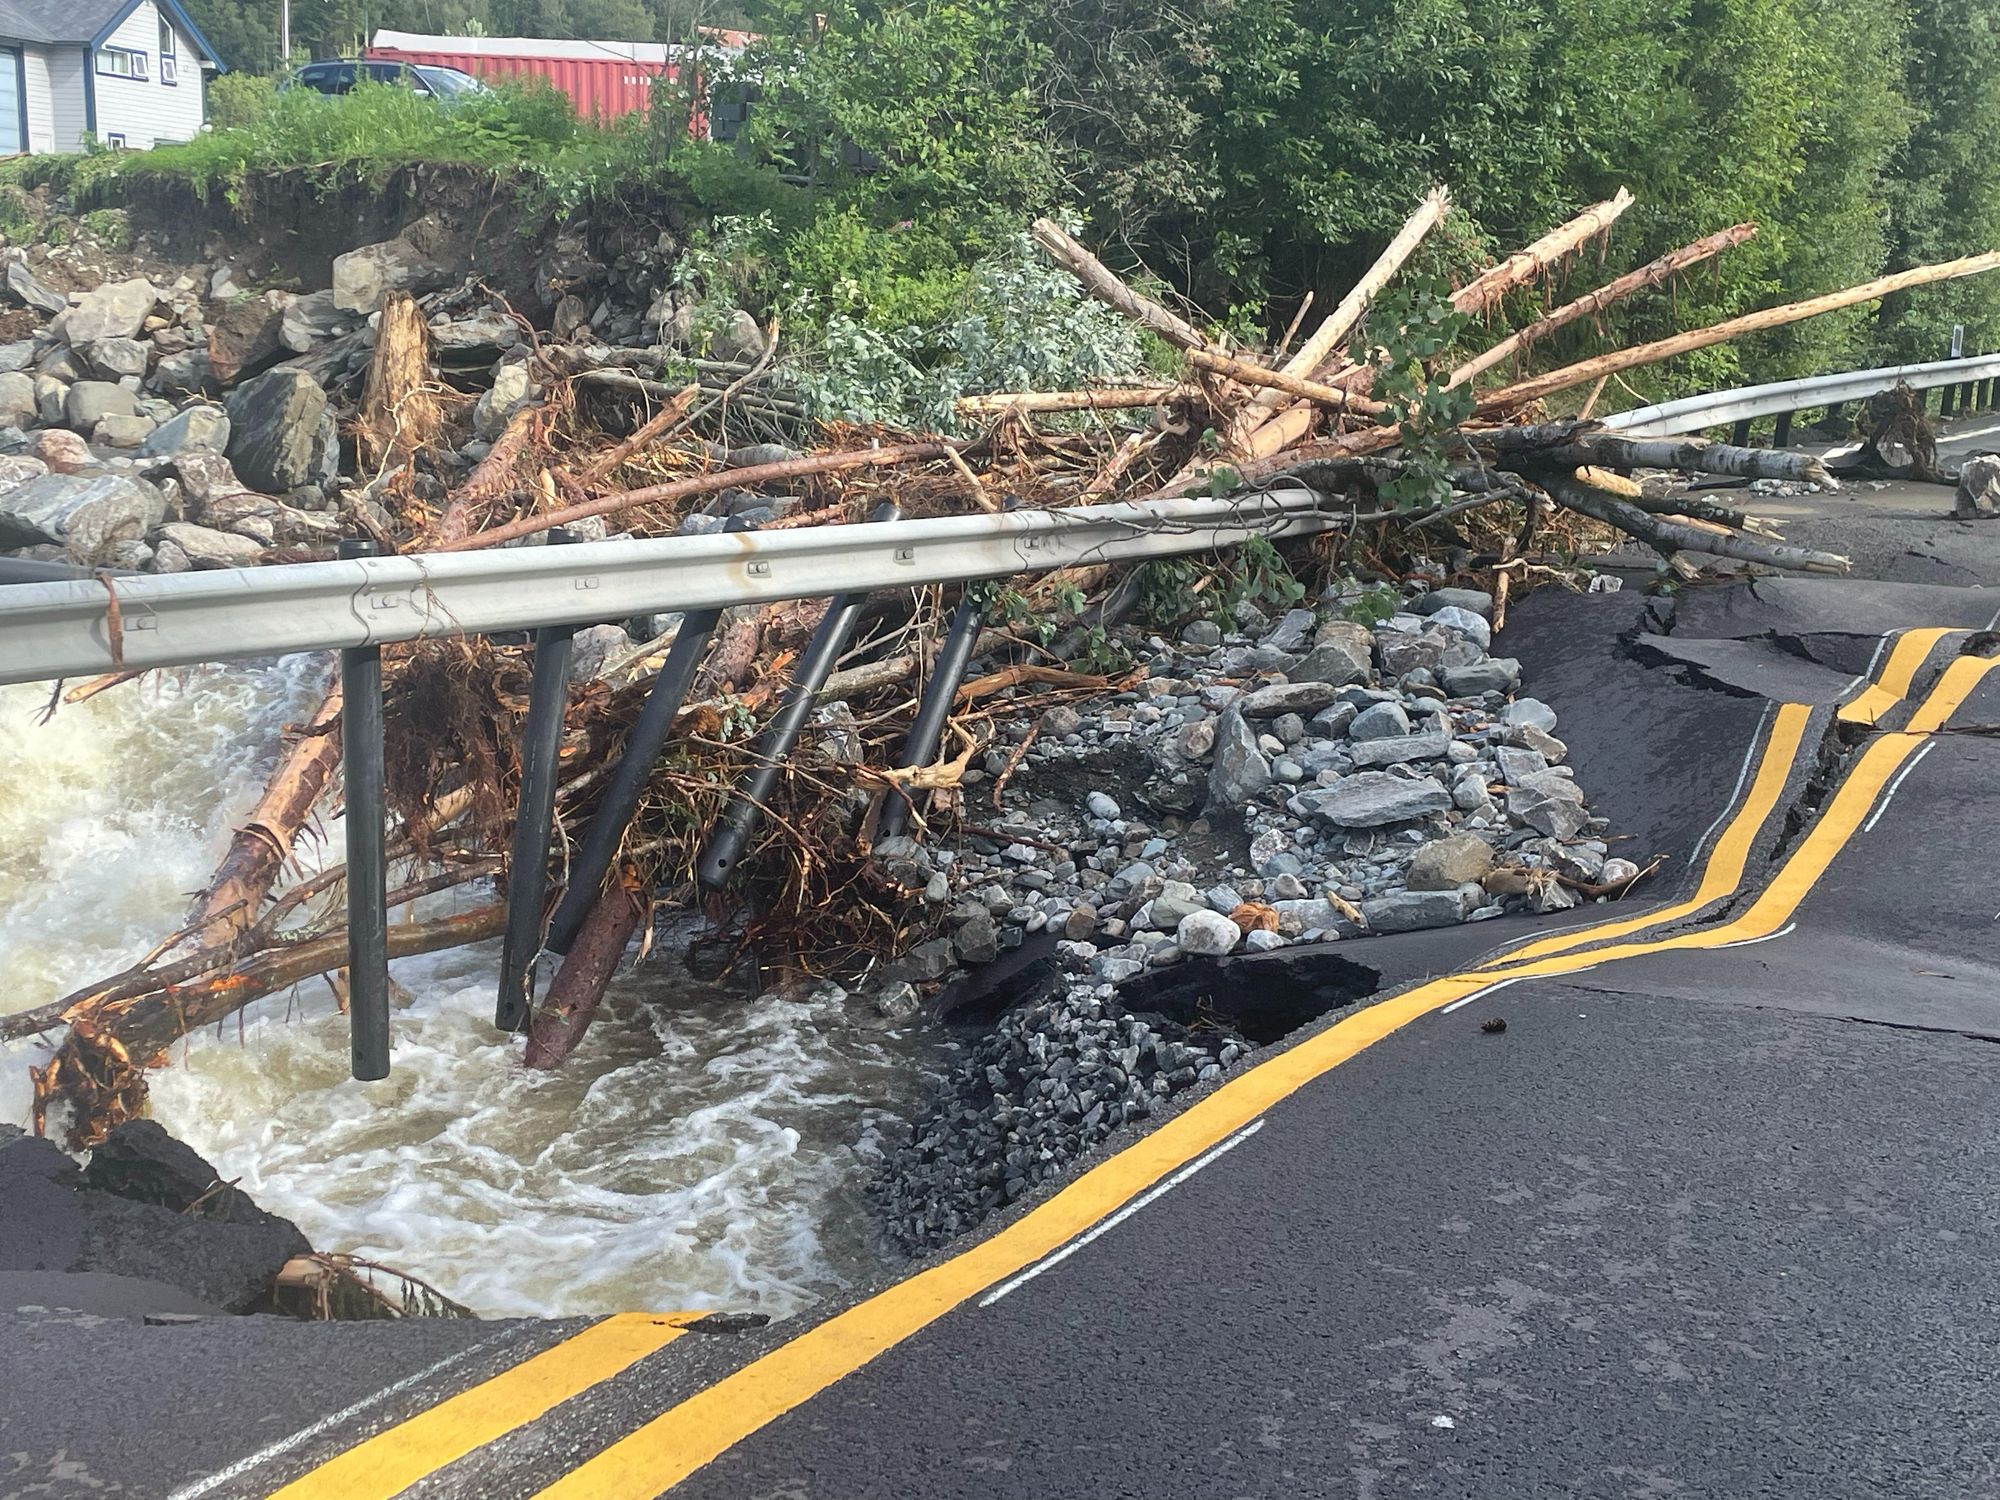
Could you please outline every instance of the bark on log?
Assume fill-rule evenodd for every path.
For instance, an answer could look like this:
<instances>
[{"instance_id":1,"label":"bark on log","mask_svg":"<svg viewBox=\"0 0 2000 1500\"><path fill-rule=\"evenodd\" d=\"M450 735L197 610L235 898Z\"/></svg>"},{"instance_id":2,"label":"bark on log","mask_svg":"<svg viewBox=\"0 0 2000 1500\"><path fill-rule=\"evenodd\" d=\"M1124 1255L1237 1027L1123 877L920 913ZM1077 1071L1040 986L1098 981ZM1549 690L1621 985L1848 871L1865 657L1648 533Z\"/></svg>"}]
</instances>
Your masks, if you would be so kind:
<instances>
[{"instance_id":1,"label":"bark on log","mask_svg":"<svg viewBox=\"0 0 2000 1500\"><path fill-rule=\"evenodd\" d=\"M382 468L400 455L407 456L435 442L444 421L432 367L430 331L422 309L407 293L390 293L381 310L376 342L365 380L356 435L362 464L371 469Z\"/></svg>"},{"instance_id":2,"label":"bark on log","mask_svg":"<svg viewBox=\"0 0 2000 1500\"><path fill-rule=\"evenodd\" d=\"M1476 318L1496 311L1505 295L1575 252L1593 238L1603 235L1635 200L1622 186L1612 198L1594 205L1535 242L1482 273L1451 297L1455 310Z\"/></svg>"},{"instance_id":3,"label":"bark on log","mask_svg":"<svg viewBox=\"0 0 2000 1500\"><path fill-rule=\"evenodd\" d=\"M1160 305L1136 293L1053 220L1038 218L1031 227L1031 237L1055 262L1071 273L1093 296L1177 346L1189 350L1208 347L1208 340L1195 327Z\"/></svg>"},{"instance_id":4,"label":"bark on log","mask_svg":"<svg viewBox=\"0 0 2000 1500\"><path fill-rule=\"evenodd\" d=\"M236 832L209 885L195 904L188 926L193 944L206 947L226 942L254 924L316 802L328 786L340 759L340 738L336 731L341 710L341 689L335 683L281 759L247 821Z\"/></svg>"},{"instance_id":5,"label":"bark on log","mask_svg":"<svg viewBox=\"0 0 2000 1500\"><path fill-rule=\"evenodd\" d=\"M265 952L223 976L163 993L152 993L105 1007L79 1007L68 1016L70 1031L48 1067L35 1074L37 1126L52 1103L72 1104L77 1124L70 1138L71 1149L82 1149L105 1130L136 1112L144 1097L143 1069L156 1064L176 1039L221 1020L260 997L345 965L348 939L343 931ZM398 958L459 946L499 935L505 925L505 905L495 904L432 921L391 925L388 929L388 956Z\"/></svg>"},{"instance_id":6,"label":"bark on log","mask_svg":"<svg viewBox=\"0 0 2000 1500\"><path fill-rule=\"evenodd\" d=\"M886 467L943 457L947 445L939 441L886 447L837 451L760 465L718 470L699 476L623 492L522 519L438 545L433 550L444 552L471 550L492 546L594 516L613 514L639 505L685 499L734 487L750 488L817 474L872 467Z\"/></svg>"},{"instance_id":7,"label":"bark on log","mask_svg":"<svg viewBox=\"0 0 2000 1500\"><path fill-rule=\"evenodd\" d=\"M1242 359L1197 350L1188 352L1188 361L1199 368L1223 375L1240 383L1295 397L1336 410L1379 419L1391 411L1385 403L1281 371L1274 371Z\"/></svg>"},{"instance_id":8,"label":"bark on log","mask_svg":"<svg viewBox=\"0 0 2000 1500\"><path fill-rule=\"evenodd\" d=\"M1620 373L1757 332L1786 325L1913 287L1974 275L2000 268L2000 252L1990 252L1946 262L1914 268L1836 292L1749 314L1711 326L1585 360L1500 389L1481 398L1478 409L1483 413L1503 412L1608 375Z\"/></svg>"},{"instance_id":9,"label":"bark on log","mask_svg":"<svg viewBox=\"0 0 2000 1500\"><path fill-rule=\"evenodd\" d=\"M1559 505L1608 524L1629 534L1667 557L1681 551L1696 551L1785 570L1844 575L1851 570L1851 561L1843 556L1710 531L1696 525L1681 524L1656 517L1625 498L1577 474L1551 470L1534 475Z\"/></svg>"},{"instance_id":10,"label":"bark on log","mask_svg":"<svg viewBox=\"0 0 2000 1500\"><path fill-rule=\"evenodd\" d=\"M592 461L578 478L578 484L586 488L599 482L646 445L659 439L679 426L700 393L699 383L690 383L663 404L660 410L629 436Z\"/></svg>"},{"instance_id":11,"label":"bark on log","mask_svg":"<svg viewBox=\"0 0 2000 1500\"><path fill-rule=\"evenodd\" d=\"M531 1020L524 1060L527 1067L552 1070L576 1049L588 1028L645 911L646 903L619 884L600 897L582 925L543 1002Z\"/></svg>"},{"instance_id":12,"label":"bark on log","mask_svg":"<svg viewBox=\"0 0 2000 1500\"><path fill-rule=\"evenodd\" d=\"M1757 224L1746 222L1697 240L1669 253L1547 314L1453 370L1448 384L1454 387L1465 384L1487 370L1509 360L1567 326L1588 317L1594 317L1608 307L1644 289L1659 286L1681 272L1751 239L1757 232Z\"/></svg>"},{"instance_id":13,"label":"bark on log","mask_svg":"<svg viewBox=\"0 0 2000 1500\"><path fill-rule=\"evenodd\" d=\"M1467 434L1473 448L1525 462L1531 460L1573 467L1592 466L1616 469L1651 468L1749 478L1762 478L1833 485L1835 479L1818 457L1777 450L1743 448L1696 437L1655 439L1631 438L1574 424L1507 427Z\"/></svg>"},{"instance_id":14,"label":"bark on log","mask_svg":"<svg viewBox=\"0 0 2000 1500\"><path fill-rule=\"evenodd\" d=\"M473 507L496 499L519 485L515 469L525 451L531 446L539 418L539 408L525 407L513 415L485 457L479 461L464 485L454 492L427 541L427 550L445 549L466 536L471 527Z\"/></svg>"},{"instance_id":15,"label":"bark on log","mask_svg":"<svg viewBox=\"0 0 2000 1500\"><path fill-rule=\"evenodd\" d=\"M961 417L995 416L1011 412L1052 413L1092 410L1117 410L1178 403L1201 398L1205 395L1196 385L1180 384L1058 392L1005 392L958 397L954 408Z\"/></svg>"}]
</instances>

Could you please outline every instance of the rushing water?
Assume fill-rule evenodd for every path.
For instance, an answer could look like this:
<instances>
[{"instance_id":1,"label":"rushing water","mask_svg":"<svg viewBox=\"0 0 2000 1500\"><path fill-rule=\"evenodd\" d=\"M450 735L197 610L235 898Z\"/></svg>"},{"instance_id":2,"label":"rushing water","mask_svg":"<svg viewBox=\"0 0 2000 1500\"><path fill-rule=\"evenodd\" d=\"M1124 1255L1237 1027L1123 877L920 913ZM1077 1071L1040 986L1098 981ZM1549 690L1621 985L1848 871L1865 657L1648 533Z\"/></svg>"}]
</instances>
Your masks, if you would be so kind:
<instances>
[{"instance_id":1,"label":"rushing water","mask_svg":"<svg viewBox=\"0 0 2000 1500\"><path fill-rule=\"evenodd\" d=\"M365 1086L347 1078L347 1026L320 980L263 1001L242 1022L190 1041L152 1082L153 1114L267 1207L296 1221L318 1248L356 1252L414 1273L484 1315L717 1307L788 1313L875 1268L878 1243L859 1193L882 1121L913 1101L931 1045L925 1037L874 1028L828 999L728 996L657 960L620 979L582 1047L555 1073L529 1072L491 1026L497 943L399 962L391 1077ZM208 669L119 687L39 724L46 688L0 688L0 1012L29 1008L132 962L177 925L259 791L286 721L303 716L324 667L299 657L262 669ZM32 1043L0 1051L0 1120L25 1120Z\"/></svg>"}]
</instances>

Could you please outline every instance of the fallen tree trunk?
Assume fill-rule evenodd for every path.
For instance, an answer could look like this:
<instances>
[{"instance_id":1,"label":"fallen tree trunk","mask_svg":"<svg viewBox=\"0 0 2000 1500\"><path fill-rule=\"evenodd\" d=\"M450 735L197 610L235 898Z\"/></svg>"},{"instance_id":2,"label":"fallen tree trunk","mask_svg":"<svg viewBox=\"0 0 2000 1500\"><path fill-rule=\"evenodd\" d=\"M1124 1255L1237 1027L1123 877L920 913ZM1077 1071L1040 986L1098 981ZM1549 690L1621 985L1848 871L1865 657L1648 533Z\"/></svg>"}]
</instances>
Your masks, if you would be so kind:
<instances>
[{"instance_id":1,"label":"fallen tree trunk","mask_svg":"<svg viewBox=\"0 0 2000 1500\"><path fill-rule=\"evenodd\" d=\"M144 1069L157 1064L175 1041L199 1028L216 1023L256 999L344 965L348 953L345 931L264 952L223 976L101 1007L78 1007L68 1015L69 1033L46 1069L32 1070L36 1130L44 1133L48 1108L61 1102L75 1110L70 1149L80 1149L137 1112L145 1097ZM494 904L432 921L392 925L387 929L389 957L402 958L496 937L504 928L505 905Z\"/></svg>"},{"instance_id":2,"label":"fallen tree trunk","mask_svg":"<svg viewBox=\"0 0 2000 1500\"><path fill-rule=\"evenodd\" d=\"M586 489L613 473L619 466L648 444L656 441L679 426L700 394L701 388L698 383L690 383L664 403L649 420L610 450L594 459L578 477L577 484Z\"/></svg>"},{"instance_id":3,"label":"fallen tree trunk","mask_svg":"<svg viewBox=\"0 0 2000 1500\"><path fill-rule=\"evenodd\" d=\"M1478 401L1480 413L1505 412L1599 378L1659 362L1752 333L1786 325L1914 287L1974 275L2000 268L2000 252L1989 252L1948 262L1918 267L1829 294L1744 315L1725 322L1585 360L1491 392Z\"/></svg>"},{"instance_id":4,"label":"fallen tree trunk","mask_svg":"<svg viewBox=\"0 0 2000 1500\"><path fill-rule=\"evenodd\" d=\"M520 486L515 470L524 454L531 449L540 419L540 408L524 407L513 415L484 458L479 461L465 483L454 492L430 534L416 550L441 550L464 538L471 529L474 507L494 500Z\"/></svg>"},{"instance_id":5,"label":"fallen tree trunk","mask_svg":"<svg viewBox=\"0 0 2000 1500\"><path fill-rule=\"evenodd\" d=\"M1467 433L1466 438L1476 450L1526 461L1530 459L1572 467L1590 466L1616 469L1653 468L1747 478L1762 478L1834 485L1833 476L1816 456L1776 450L1743 448L1696 437L1655 439L1631 438L1579 424L1557 424L1503 428Z\"/></svg>"},{"instance_id":6,"label":"fallen tree trunk","mask_svg":"<svg viewBox=\"0 0 2000 1500\"><path fill-rule=\"evenodd\" d=\"M1195 327L1160 305L1136 293L1069 234L1050 219L1038 218L1031 227L1031 238L1057 263L1067 269L1092 295L1176 346L1189 350L1209 347L1208 341Z\"/></svg>"},{"instance_id":7,"label":"fallen tree trunk","mask_svg":"<svg viewBox=\"0 0 2000 1500\"><path fill-rule=\"evenodd\" d=\"M1604 234L1635 200L1622 186L1611 199L1596 204L1481 274L1451 297L1455 310L1475 318L1497 311L1505 295L1579 250L1592 239Z\"/></svg>"},{"instance_id":8,"label":"fallen tree trunk","mask_svg":"<svg viewBox=\"0 0 2000 1500\"><path fill-rule=\"evenodd\" d=\"M531 1068L552 1069L560 1064L581 1042L648 905L621 883L599 897L584 921L545 998L531 1019L524 1061Z\"/></svg>"},{"instance_id":9,"label":"fallen tree trunk","mask_svg":"<svg viewBox=\"0 0 2000 1500\"><path fill-rule=\"evenodd\" d=\"M844 450L734 469L721 469L699 476L623 492L517 520L458 540L445 542L432 550L447 552L487 548L594 516L609 515L641 505L683 499L736 487L749 488L817 474L872 467L886 467L944 457L948 444L943 442L927 442L888 447Z\"/></svg>"},{"instance_id":10,"label":"fallen tree trunk","mask_svg":"<svg viewBox=\"0 0 2000 1500\"><path fill-rule=\"evenodd\" d=\"M1758 225L1746 222L1707 236L1675 250L1547 314L1453 370L1447 384L1454 387L1465 384L1487 370L1517 356L1563 328L1588 317L1595 317L1608 307L1644 289L1662 285L1676 275L1754 237Z\"/></svg>"},{"instance_id":11,"label":"fallen tree trunk","mask_svg":"<svg viewBox=\"0 0 2000 1500\"><path fill-rule=\"evenodd\" d=\"M422 308L406 293L391 293L381 308L375 346L366 375L356 433L359 455L366 466L378 469L436 443L443 423L443 412L431 360L430 331Z\"/></svg>"},{"instance_id":12,"label":"fallen tree trunk","mask_svg":"<svg viewBox=\"0 0 2000 1500\"><path fill-rule=\"evenodd\" d=\"M1551 471L1532 475L1559 505L1612 526L1632 536L1668 558L1681 551L1697 551L1785 570L1844 575L1852 568L1847 557L1798 547L1765 542L1661 519L1622 496L1573 472Z\"/></svg>"},{"instance_id":13,"label":"fallen tree trunk","mask_svg":"<svg viewBox=\"0 0 2000 1500\"><path fill-rule=\"evenodd\" d=\"M1128 409L1198 400L1203 394L1198 386L1179 384L1057 392L1016 392L988 393L959 397L953 405L960 417L980 417L1014 412L1037 413Z\"/></svg>"},{"instance_id":14,"label":"fallen tree trunk","mask_svg":"<svg viewBox=\"0 0 2000 1500\"><path fill-rule=\"evenodd\" d=\"M1290 395L1339 412L1347 412L1378 419L1389 414L1390 408L1382 402L1280 371L1274 371L1239 358L1197 350L1188 352L1187 358L1192 365L1246 384Z\"/></svg>"}]
</instances>

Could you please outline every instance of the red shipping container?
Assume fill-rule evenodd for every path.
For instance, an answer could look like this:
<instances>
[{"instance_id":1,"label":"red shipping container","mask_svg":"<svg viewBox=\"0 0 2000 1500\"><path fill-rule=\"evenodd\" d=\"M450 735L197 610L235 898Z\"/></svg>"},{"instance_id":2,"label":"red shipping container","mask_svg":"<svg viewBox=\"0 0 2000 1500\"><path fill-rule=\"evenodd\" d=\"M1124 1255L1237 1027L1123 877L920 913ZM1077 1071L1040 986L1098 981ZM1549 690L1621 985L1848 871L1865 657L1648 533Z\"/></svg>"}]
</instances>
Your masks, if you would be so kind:
<instances>
[{"instance_id":1,"label":"red shipping container","mask_svg":"<svg viewBox=\"0 0 2000 1500\"><path fill-rule=\"evenodd\" d=\"M545 79L572 100L580 117L604 121L649 109L651 84L657 76L677 77L668 46L655 43L549 39L433 36L382 29L376 32L366 54L368 58L453 67L488 82L527 77Z\"/></svg>"}]
</instances>

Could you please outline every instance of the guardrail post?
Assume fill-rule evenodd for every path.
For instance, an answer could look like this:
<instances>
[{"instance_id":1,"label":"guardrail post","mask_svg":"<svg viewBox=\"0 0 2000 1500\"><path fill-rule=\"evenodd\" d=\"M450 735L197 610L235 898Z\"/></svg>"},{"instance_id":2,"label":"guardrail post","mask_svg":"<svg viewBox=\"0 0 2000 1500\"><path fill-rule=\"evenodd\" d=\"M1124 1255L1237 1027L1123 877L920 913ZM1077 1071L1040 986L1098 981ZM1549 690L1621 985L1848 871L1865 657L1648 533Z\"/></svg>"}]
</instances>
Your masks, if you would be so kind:
<instances>
[{"instance_id":1,"label":"guardrail post","mask_svg":"<svg viewBox=\"0 0 2000 1500\"><path fill-rule=\"evenodd\" d=\"M550 921L545 945L551 952L567 955L582 925L599 898L603 878L617 852L723 612L711 608L684 614L666 659L627 738L618 763L594 813L581 848L571 866L567 887ZM724 530L739 531L749 529L733 518Z\"/></svg>"},{"instance_id":2,"label":"guardrail post","mask_svg":"<svg viewBox=\"0 0 2000 1500\"><path fill-rule=\"evenodd\" d=\"M1956 407L1957 386L1948 384L1940 387L1940 401L1938 414L1940 418L1947 418L1954 415Z\"/></svg>"},{"instance_id":3,"label":"guardrail post","mask_svg":"<svg viewBox=\"0 0 2000 1500\"><path fill-rule=\"evenodd\" d=\"M367 645L343 648L340 659L347 911L348 1002L352 1077L366 1082L389 1075L389 1037L385 822L386 812L380 648ZM342 540L338 554L343 560L376 556L376 544L366 537Z\"/></svg>"},{"instance_id":4,"label":"guardrail post","mask_svg":"<svg viewBox=\"0 0 2000 1500\"><path fill-rule=\"evenodd\" d=\"M1777 415L1772 444L1773 448L1782 449L1790 445L1794 414L1788 411Z\"/></svg>"},{"instance_id":5,"label":"guardrail post","mask_svg":"<svg viewBox=\"0 0 2000 1500\"><path fill-rule=\"evenodd\" d=\"M958 689L971 658L984 616L984 607L974 587L968 586L953 618L948 635L933 662L925 692L898 760L899 768L909 769L927 765L934 757ZM899 787L890 790L877 826L878 838L894 837L904 832L913 807L909 793Z\"/></svg>"},{"instance_id":6,"label":"guardrail post","mask_svg":"<svg viewBox=\"0 0 2000 1500\"><path fill-rule=\"evenodd\" d=\"M1973 382L1962 382L1959 389L1959 403L1961 411L1970 411L1974 409L1973 402Z\"/></svg>"},{"instance_id":7,"label":"guardrail post","mask_svg":"<svg viewBox=\"0 0 2000 1500\"><path fill-rule=\"evenodd\" d=\"M856 626L867 597L866 593L833 595L826 614L794 670L792 687L782 707L767 727L752 756L757 766L736 790L698 862L695 876L702 888L713 891L721 889L733 875L782 772L782 762L807 720L817 695ZM893 521L901 514L898 504L884 501L869 518L871 522Z\"/></svg>"},{"instance_id":8,"label":"guardrail post","mask_svg":"<svg viewBox=\"0 0 2000 1500\"><path fill-rule=\"evenodd\" d=\"M494 1025L504 1031L516 1031L525 1021L532 997L535 962L541 947L541 927L547 887L547 865L572 641L576 626L544 626L535 632L529 707L522 738L522 784L509 855L507 909ZM549 545L570 542L569 533L558 527L549 533Z\"/></svg>"},{"instance_id":9,"label":"guardrail post","mask_svg":"<svg viewBox=\"0 0 2000 1500\"><path fill-rule=\"evenodd\" d=\"M1751 434L1751 421L1747 418L1739 420L1735 423L1730 441L1732 446L1745 447L1749 445Z\"/></svg>"}]
</instances>

